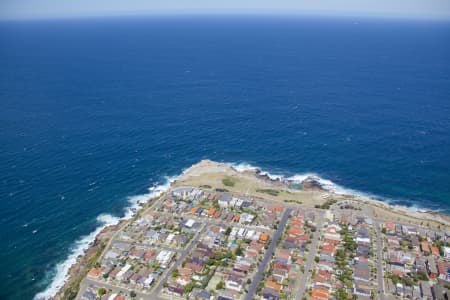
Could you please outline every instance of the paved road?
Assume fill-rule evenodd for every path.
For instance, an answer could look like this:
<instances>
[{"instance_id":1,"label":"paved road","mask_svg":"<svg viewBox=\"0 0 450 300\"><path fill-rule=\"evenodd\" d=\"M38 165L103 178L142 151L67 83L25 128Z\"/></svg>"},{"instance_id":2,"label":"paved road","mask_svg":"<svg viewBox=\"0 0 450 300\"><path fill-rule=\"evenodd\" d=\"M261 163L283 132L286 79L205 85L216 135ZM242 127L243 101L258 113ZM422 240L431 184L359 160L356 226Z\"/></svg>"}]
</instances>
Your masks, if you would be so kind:
<instances>
[{"instance_id":1,"label":"paved road","mask_svg":"<svg viewBox=\"0 0 450 300\"><path fill-rule=\"evenodd\" d=\"M255 295L260 282L262 280L263 274L269 261L272 259L272 256L280 238L282 235L291 212L291 208L287 208L284 213L280 222L277 229L273 235L271 242L267 250L261 263L258 268L258 270L253 278L251 283L245 296L244 300L252 300Z\"/></svg>"},{"instance_id":2,"label":"paved road","mask_svg":"<svg viewBox=\"0 0 450 300\"><path fill-rule=\"evenodd\" d=\"M198 232L189 245L189 246L182 251L180 256L174 264L169 268L164 276L158 283L157 287L153 290L151 299L163 299L158 296L163 288L164 283L168 280L169 276L171 276L172 272L182 263L191 251L194 246L198 244L197 243L200 237L205 231L205 230L211 226L210 222L206 222L208 223L204 223L204 225L202 229Z\"/></svg>"},{"instance_id":3,"label":"paved road","mask_svg":"<svg viewBox=\"0 0 450 300\"><path fill-rule=\"evenodd\" d=\"M96 293L99 287L102 287L108 290L109 289L116 293L121 292L125 295L129 295L132 289L129 289L103 282L104 281L97 281L89 278L85 278L82 282L80 286L79 292L76 298L77 299L81 299L82 295L88 286L93 285L97 287L94 293ZM150 294L143 293L135 290L137 300L138 299L154 299L148 295Z\"/></svg>"},{"instance_id":4,"label":"paved road","mask_svg":"<svg viewBox=\"0 0 450 300\"><path fill-rule=\"evenodd\" d=\"M215 224L219 225L224 224L226 225L232 223L234 227L250 229L259 230L257 231L273 232L274 230L270 227L263 226L261 225L259 226L248 224L243 225L243 224L232 222L228 222L225 220L218 218L218 219L206 217L199 217L194 215L188 214L183 214L185 215L181 215L186 219L192 219L200 223L204 223L207 222L212 225Z\"/></svg>"},{"instance_id":5,"label":"paved road","mask_svg":"<svg viewBox=\"0 0 450 300\"><path fill-rule=\"evenodd\" d=\"M306 261L304 267L304 272L300 280L300 286L299 291L297 295L296 300L301 300L305 294L307 281L310 275L314 261L317 250L318 241L321 234L324 218L324 212L318 212L318 219L316 228L317 229L314 234L313 239L309 247L309 253Z\"/></svg>"},{"instance_id":6,"label":"paved road","mask_svg":"<svg viewBox=\"0 0 450 300\"><path fill-rule=\"evenodd\" d=\"M166 250L175 252L180 253L181 253L184 251L183 249L175 248L168 246L163 245L159 245L144 243L136 243L131 242L130 244L132 244L136 246L149 248L153 248L161 250Z\"/></svg>"},{"instance_id":7,"label":"paved road","mask_svg":"<svg viewBox=\"0 0 450 300\"><path fill-rule=\"evenodd\" d=\"M133 218L131 218L121 225L120 224L120 229L115 232L109 239L105 247L97 260L97 262L98 262L102 261L105 254L110 250L111 244L115 241L117 237L124 229L127 225L132 223L133 222ZM144 214L149 211L163 198L165 193L162 194L162 195L155 199L150 199L151 203L148 208L147 208L141 213Z\"/></svg>"},{"instance_id":8,"label":"paved road","mask_svg":"<svg viewBox=\"0 0 450 300\"><path fill-rule=\"evenodd\" d=\"M367 205L363 205L363 214L371 218L372 218L373 224L375 228L376 236L376 243L377 253L376 257L377 273L377 291L379 300L384 300L385 298L384 282L383 269L383 247L382 236L380 228L380 224L378 220L373 217L373 212L371 208Z\"/></svg>"},{"instance_id":9,"label":"paved road","mask_svg":"<svg viewBox=\"0 0 450 300\"><path fill-rule=\"evenodd\" d=\"M183 262L186 257L191 251L193 247L197 244L198 240L207 228L209 228L210 223L205 223L201 231L197 232L196 236L192 239L190 244L187 248L182 251L180 256L177 260L166 272L162 279L158 280L157 285L155 289L149 293L143 293L136 290L137 298L140 299L153 299L151 300L160 299L165 299L158 296L163 287L163 283L167 281L168 277L172 274L173 270L179 266ZM89 278L85 278L81 285L80 291L84 292L88 286L92 284L110 289L114 291L121 291L127 295L132 290L119 286L110 284L103 281L97 281ZM77 299L80 299L81 295L79 291Z\"/></svg>"},{"instance_id":10,"label":"paved road","mask_svg":"<svg viewBox=\"0 0 450 300\"><path fill-rule=\"evenodd\" d=\"M379 299L384 300L385 298L384 278L383 273L383 267L382 263L383 259L383 246L382 237L380 229L380 225L378 221L374 221L374 223L376 230L377 242L376 240L377 246L377 270L378 290Z\"/></svg>"}]
</instances>

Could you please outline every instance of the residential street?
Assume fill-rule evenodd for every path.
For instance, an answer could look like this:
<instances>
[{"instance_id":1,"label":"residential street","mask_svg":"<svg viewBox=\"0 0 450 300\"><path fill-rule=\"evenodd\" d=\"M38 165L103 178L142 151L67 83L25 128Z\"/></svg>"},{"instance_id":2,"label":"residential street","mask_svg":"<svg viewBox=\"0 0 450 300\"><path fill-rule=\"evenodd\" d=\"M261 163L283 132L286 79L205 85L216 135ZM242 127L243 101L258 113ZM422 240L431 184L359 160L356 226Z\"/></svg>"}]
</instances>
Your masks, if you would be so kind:
<instances>
[{"instance_id":1,"label":"residential street","mask_svg":"<svg viewBox=\"0 0 450 300\"><path fill-rule=\"evenodd\" d=\"M380 225L377 220L374 220L374 224L376 229L376 233L377 239L376 237L377 249L377 270L378 290L379 298L380 300L384 300L385 296L384 286L383 265L382 266L383 256L383 246L381 233L380 229Z\"/></svg>"},{"instance_id":2,"label":"residential street","mask_svg":"<svg viewBox=\"0 0 450 300\"><path fill-rule=\"evenodd\" d=\"M277 229L274 234L271 242L257 271L249 287L244 299L247 300L252 300L256 293L259 284L263 277L263 274L266 268L268 263L271 259L278 242L283 233L290 214L292 210L291 208L286 208Z\"/></svg>"},{"instance_id":3,"label":"residential street","mask_svg":"<svg viewBox=\"0 0 450 300\"><path fill-rule=\"evenodd\" d=\"M192 240L188 247L184 249L181 253L180 257L178 257L176 262L169 268L167 272L162 279L159 280L158 284L151 294L156 295L159 297L159 295L163 287L163 283L167 281L169 277L172 273L185 259L192 250L192 249L197 243L200 237L205 231L206 229L210 227L211 223L207 222L203 227L196 235ZM154 295L153 298L155 298Z\"/></svg>"},{"instance_id":4,"label":"residential street","mask_svg":"<svg viewBox=\"0 0 450 300\"><path fill-rule=\"evenodd\" d=\"M299 291L297 295L296 300L301 300L305 294L306 288L307 283L310 276L315 256L317 252L317 247L323 224L324 216L323 212L318 212L318 219L316 228L317 228L311 243L308 248L309 250L308 256L304 266L305 266L303 275L301 277L300 282L300 286Z\"/></svg>"},{"instance_id":5,"label":"residential street","mask_svg":"<svg viewBox=\"0 0 450 300\"><path fill-rule=\"evenodd\" d=\"M140 292L135 290L138 298L147 299L165 299L158 296L163 287L163 283L167 281L168 277L172 274L173 270L179 266L197 243L199 238L204 231L209 227L210 223L209 221L196 235L193 239L190 244L186 249L182 250L174 250L181 254L175 263L167 271L163 278L158 281L157 285L153 291L149 294ZM81 290L85 290L85 287L91 284L102 286L106 288L110 289L114 291L121 291L125 294L129 294L131 290L114 285L109 284L102 281L97 281L89 278L85 278L81 284ZM76 299L80 299L81 296L79 292Z\"/></svg>"},{"instance_id":6,"label":"residential street","mask_svg":"<svg viewBox=\"0 0 450 300\"><path fill-rule=\"evenodd\" d=\"M110 289L115 292L121 292L126 295L130 295L129 294L131 290L121 287L114 285L109 284L102 281L97 281L89 278L85 278L80 285L80 291L84 291L89 285L93 285L107 289ZM150 295L135 290L138 299L142 298L143 299L150 299ZM77 299L81 299L82 295L79 292L76 298Z\"/></svg>"}]
</instances>

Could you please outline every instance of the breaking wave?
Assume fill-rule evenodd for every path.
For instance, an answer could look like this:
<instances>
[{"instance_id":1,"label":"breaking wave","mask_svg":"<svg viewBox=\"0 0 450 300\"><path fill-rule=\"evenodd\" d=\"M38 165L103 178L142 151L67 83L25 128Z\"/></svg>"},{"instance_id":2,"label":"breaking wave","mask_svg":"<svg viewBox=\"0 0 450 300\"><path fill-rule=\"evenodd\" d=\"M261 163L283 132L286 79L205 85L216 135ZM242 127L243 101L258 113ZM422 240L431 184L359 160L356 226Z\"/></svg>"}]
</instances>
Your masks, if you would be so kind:
<instances>
[{"instance_id":1,"label":"breaking wave","mask_svg":"<svg viewBox=\"0 0 450 300\"><path fill-rule=\"evenodd\" d=\"M51 273L52 277L51 282L45 290L35 295L34 300L43 300L52 298L63 286L66 282L68 280L70 268L76 263L78 258L83 255L90 246L95 240L96 236L105 228L112 225L117 225L122 220L126 220L132 218L137 212L141 205L145 204L152 199L158 197L170 188L170 184L176 180L179 176L174 176L172 177L166 177L164 183L150 187L148 193L128 197L128 201L129 205L124 209L124 214L122 217L114 216L110 214L101 214L96 219L98 226L96 229L87 235L83 236L73 244L66 259L55 266Z\"/></svg>"},{"instance_id":2,"label":"breaking wave","mask_svg":"<svg viewBox=\"0 0 450 300\"><path fill-rule=\"evenodd\" d=\"M110 214L102 214L97 217L98 227L88 235L82 237L74 243L67 258L56 265L52 273L52 280L48 287L43 291L37 294L34 299L37 300L49 299L55 295L65 283L68 279L70 267L75 264L78 258L85 253L85 252L94 241L96 237L105 227L118 224L122 220L126 220L132 218L137 212L140 207L152 199L158 197L168 190L171 184L187 171L183 170L178 176L166 177L164 183L155 185L149 188L147 193L128 197L128 206L124 208L124 214L121 218ZM256 172L260 175L265 176L273 180L285 181L295 183L300 183L306 179L313 179L319 183L325 189L331 192L342 195L351 195L376 200L380 200L395 206L398 201L343 187L314 173L297 174L292 176L287 177L283 175L275 174L265 171L260 168L247 163L225 163L239 172L251 171ZM425 210L414 203L407 207L417 211Z\"/></svg>"},{"instance_id":3,"label":"breaking wave","mask_svg":"<svg viewBox=\"0 0 450 300\"><path fill-rule=\"evenodd\" d=\"M285 182L300 183L308 178L316 181L327 191L340 195L347 195L359 197L374 200L381 201L389 205L400 206L404 206L412 210L420 212L433 210L434 211L440 211L440 208L425 208L423 203L418 203L412 200L404 200L387 198L373 194L344 187L335 183L328 179L326 179L315 173L309 173L297 174L290 176L286 176L277 174L273 174L249 163L227 163L238 172L252 171L256 171L259 175L264 176L272 180L285 181ZM428 202L427 205L431 205Z\"/></svg>"}]
</instances>

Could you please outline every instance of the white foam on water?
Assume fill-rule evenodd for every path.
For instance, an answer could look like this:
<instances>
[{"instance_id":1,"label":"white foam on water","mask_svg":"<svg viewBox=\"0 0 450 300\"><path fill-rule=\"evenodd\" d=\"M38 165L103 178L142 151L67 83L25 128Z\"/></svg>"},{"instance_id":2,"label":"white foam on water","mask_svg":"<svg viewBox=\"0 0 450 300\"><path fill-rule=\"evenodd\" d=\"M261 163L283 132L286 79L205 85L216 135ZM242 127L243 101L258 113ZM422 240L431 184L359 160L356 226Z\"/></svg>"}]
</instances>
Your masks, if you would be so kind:
<instances>
[{"instance_id":1,"label":"white foam on water","mask_svg":"<svg viewBox=\"0 0 450 300\"><path fill-rule=\"evenodd\" d=\"M169 189L171 184L187 171L185 169L180 175L171 177L166 177L164 183L149 188L149 192L144 194L132 196L128 198L129 205L125 209L124 216L120 218L109 214L102 214L97 217L97 222L101 225L88 235L82 237L74 243L66 260L57 264L53 272L55 274L49 286L43 291L37 294L34 298L36 300L49 299L56 294L68 279L68 273L71 266L76 263L78 257L84 254L96 237L105 227L118 224L120 220L132 218L137 212L141 205L145 204L152 199L160 196ZM261 170L260 168L247 163L226 163L239 172L252 171L259 171L259 175L263 175L273 180L288 181L295 183L300 183L308 178L312 178L321 184L323 188L331 192L342 195L350 195L377 200L381 199L388 204L395 204L395 200L383 198L363 192L343 187L314 173L310 173L298 174L288 177ZM419 211L426 210L411 203L412 207L407 207Z\"/></svg>"},{"instance_id":2,"label":"white foam on water","mask_svg":"<svg viewBox=\"0 0 450 300\"><path fill-rule=\"evenodd\" d=\"M247 163L241 163L237 164L231 163L227 163L237 171L239 172L252 171L258 170L259 168Z\"/></svg>"},{"instance_id":3,"label":"white foam on water","mask_svg":"<svg viewBox=\"0 0 450 300\"><path fill-rule=\"evenodd\" d=\"M227 163L238 172L253 171L259 171L259 174L267 177L273 180L286 181L294 183L300 183L309 178L310 178L316 181L327 191L340 195L346 195L364 198L372 200L381 201L389 205L397 205L401 201L398 200L382 197L369 193L356 190L339 185L328 179L322 177L315 173L306 173L296 174L288 177L282 176L284 175L273 174L256 166L244 162L239 164L233 163ZM426 209L420 206L420 204L410 201L405 200L404 202L409 202L408 206L402 206L418 212L428 211L431 209Z\"/></svg>"},{"instance_id":4,"label":"white foam on water","mask_svg":"<svg viewBox=\"0 0 450 300\"><path fill-rule=\"evenodd\" d=\"M137 212L141 206L148 202L152 199L160 196L169 189L171 184L176 181L179 176L174 176L170 177L165 177L165 182L162 184L153 186L149 188L149 192L145 194L137 195L128 197L128 201L129 205L125 210L126 211L123 219L129 219L133 217Z\"/></svg>"},{"instance_id":5,"label":"white foam on water","mask_svg":"<svg viewBox=\"0 0 450 300\"><path fill-rule=\"evenodd\" d=\"M68 273L71 266L76 263L78 257L84 254L87 249L89 248L90 244L94 242L95 238L104 228L108 226L117 224L121 219L108 214L102 214L97 217L97 222L102 224L89 234L80 238L71 248L68 257L62 262L58 263L55 267L53 271L55 275L54 276L49 286L43 291L37 294L34 298L35 300L40 299L49 299L55 295L64 284L68 278Z\"/></svg>"},{"instance_id":6,"label":"white foam on water","mask_svg":"<svg viewBox=\"0 0 450 300\"><path fill-rule=\"evenodd\" d=\"M276 174L272 174L268 172L264 171L262 171L258 174L265 176L266 176L272 180L277 180L282 181L286 179L283 175Z\"/></svg>"},{"instance_id":7,"label":"white foam on water","mask_svg":"<svg viewBox=\"0 0 450 300\"><path fill-rule=\"evenodd\" d=\"M429 208L428 210L420 207L415 204L412 205L407 208L409 209L416 212L425 212L430 210ZM433 210L436 211L438 210Z\"/></svg>"},{"instance_id":8,"label":"white foam on water","mask_svg":"<svg viewBox=\"0 0 450 300\"><path fill-rule=\"evenodd\" d=\"M312 173L307 173L303 174L299 174L288 177L287 179L295 183L300 183L309 177L315 177L316 175Z\"/></svg>"},{"instance_id":9,"label":"white foam on water","mask_svg":"<svg viewBox=\"0 0 450 300\"><path fill-rule=\"evenodd\" d=\"M229 165L234 169L239 172L241 173L247 171L259 171L259 175L267 176L269 178L273 180L282 180L286 177L282 176L284 175L272 174L266 171L261 170L260 168L252 165L248 163L241 163L237 164L233 163L226 163Z\"/></svg>"},{"instance_id":10,"label":"white foam on water","mask_svg":"<svg viewBox=\"0 0 450 300\"><path fill-rule=\"evenodd\" d=\"M175 181L179 176L174 176L172 177L166 177L164 183L150 187L148 193L128 197L129 206L124 209L124 217L119 217L108 214L101 214L96 219L99 225L95 230L76 241L70 249L68 257L63 261L57 264L52 271L52 280L45 290L35 295L34 300L44 300L52 298L68 280L70 268L76 263L78 258L84 254L89 247L95 240L96 237L105 227L118 224L122 220L126 220L132 218L137 212L141 205L145 204L152 199L160 196L170 188L171 183Z\"/></svg>"}]
</instances>

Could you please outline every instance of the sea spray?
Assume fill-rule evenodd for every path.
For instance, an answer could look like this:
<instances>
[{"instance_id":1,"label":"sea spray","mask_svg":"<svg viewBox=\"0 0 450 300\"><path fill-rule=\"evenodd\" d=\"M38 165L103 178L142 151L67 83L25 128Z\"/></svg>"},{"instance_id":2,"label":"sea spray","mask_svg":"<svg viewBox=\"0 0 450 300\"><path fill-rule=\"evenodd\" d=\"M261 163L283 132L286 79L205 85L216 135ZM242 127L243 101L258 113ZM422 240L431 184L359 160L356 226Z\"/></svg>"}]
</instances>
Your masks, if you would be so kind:
<instances>
[{"instance_id":1,"label":"sea spray","mask_svg":"<svg viewBox=\"0 0 450 300\"><path fill-rule=\"evenodd\" d=\"M122 220L127 220L132 218L137 212L140 206L155 198L160 196L170 188L170 185L180 176L174 176L170 177L165 177L164 183L150 187L148 193L128 197L129 206L124 208L124 217L119 217L108 214L101 214L95 219L99 225L96 229L87 235L83 236L77 241L73 245L70 249L68 257L63 261L57 264L52 271L53 276L51 282L45 290L35 295L34 299L39 300L50 299L61 289L68 279L70 269L76 262L79 256L83 255L89 247L95 240L96 236L105 228L109 226L116 225Z\"/></svg>"},{"instance_id":2,"label":"sea spray","mask_svg":"<svg viewBox=\"0 0 450 300\"><path fill-rule=\"evenodd\" d=\"M132 218L137 212L140 207L152 199L160 196L170 188L171 184L181 176L186 173L188 169L184 169L179 175L170 177L165 177L165 183L150 187L148 193L128 197L128 206L124 208L124 217L118 217L108 214L102 214L97 217L97 221L100 225L94 231L75 242L66 260L56 265L53 273L55 274L51 283L44 291L39 293L35 296L35 300L48 299L55 295L68 279L68 273L71 266L76 263L77 258L81 255L83 255L95 238L105 227L118 224L122 220L126 220ZM225 163L238 172L253 171L272 180L295 183L300 183L309 178L318 182L325 190L341 195L350 195L377 200L381 200L390 204L394 204L401 200L395 200L383 198L363 192L343 187L330 180L321 177L315 173L311 173L297 174L287 177L283 175L273 174L260 168L247 163ZM413 209L419 211L423 210L419 206L413 205Z\"/></svg>"},{"instance_id":3,"label":"sea spray","mask_svg":"<svg viewBox=\"0 0 450 300\"><path fill-rule=\"evenodd\" d=\"M277 174L273 174L256 166L255 166L245 162L241 163L226 163L240 173L248 171L257 172L259 175L264 176L272 180L277 181L298 184L302 183L305 179L312 179L320 184L323 189L338 195L345 195L359 197L383 202L389 205L400 206L405 206L398 203L407 203L406 207L415 211L422 212L431 210L429 207L424 209L423 204L410 201L411 200L393 199L379 196L369 193L341 186L330 180L322 177L316 173L307 173L297 174L290 176L286 176ZM437 209L432 209L435 211L440 211L438 207ZM427 203L428 206L432 204Z\"/></svg>"},{"instance_id":4,"label":"sea spray","mask_svg":"<svg viewBox=\"0 0 450 300\"><path fill-rule=\"evenodd\" d=\"M150 200L156 198L160 196L169 189L171 184L178 179L180 175L177 176L165 177L165 180L163 184L157 184L149 188L149 192L145 194L142 194L128 197L129 206L125 208L125 216L121 219L130 219L135 215L139 208Z\"/></svg>"},{"instance_id":5,"label":"sea spray","mask_svg":"<svg viewBox=\"0 0 450 300\"><path fill-rule=\"evenodd\" d=\"M82 237L77 241L74 244L71 248L68 257L64 261L57 264L53 270L54 276L49 286L43 291L37 294L34 299L37 300L45 299L49 299L54 296L65 283L68 278L68 272L72 265L76 263L78 257L84 254L96 237L105 227L118 224L120 218L107 214L102 214L97 217L97 221L100 225L93 231L89 234Z\"/></svg>"}]
</instances>

